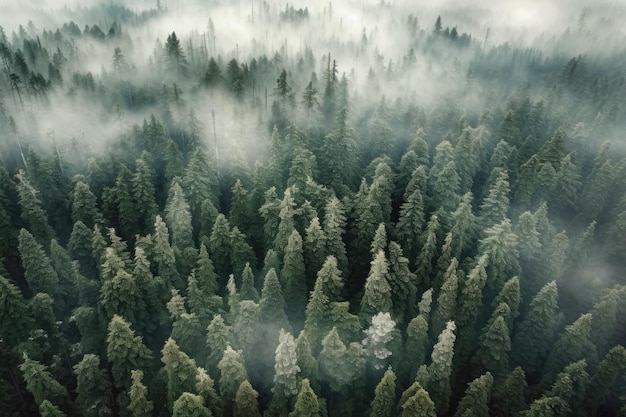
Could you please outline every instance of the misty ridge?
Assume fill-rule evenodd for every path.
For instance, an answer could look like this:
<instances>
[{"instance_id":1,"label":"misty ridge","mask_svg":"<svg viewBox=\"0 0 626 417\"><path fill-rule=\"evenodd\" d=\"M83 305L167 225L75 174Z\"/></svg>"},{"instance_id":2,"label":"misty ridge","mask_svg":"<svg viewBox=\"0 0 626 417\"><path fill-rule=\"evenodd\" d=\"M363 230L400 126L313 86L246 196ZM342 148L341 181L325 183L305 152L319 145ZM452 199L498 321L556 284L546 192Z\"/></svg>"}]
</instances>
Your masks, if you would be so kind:
<instances>
[{"instance_id":1,"label":"misty ridge","mask_svg":"<svg viewBox=\"0 0 626 417\"><path fill-rule=\"evenodd\" d=\"M380 1L239 1L153 0L66 3L36 0L0 3L0 416L236 416L476 416L481 417L626 416L626 83L626 2L552 1Z\"/></svg>"}]
</instances>

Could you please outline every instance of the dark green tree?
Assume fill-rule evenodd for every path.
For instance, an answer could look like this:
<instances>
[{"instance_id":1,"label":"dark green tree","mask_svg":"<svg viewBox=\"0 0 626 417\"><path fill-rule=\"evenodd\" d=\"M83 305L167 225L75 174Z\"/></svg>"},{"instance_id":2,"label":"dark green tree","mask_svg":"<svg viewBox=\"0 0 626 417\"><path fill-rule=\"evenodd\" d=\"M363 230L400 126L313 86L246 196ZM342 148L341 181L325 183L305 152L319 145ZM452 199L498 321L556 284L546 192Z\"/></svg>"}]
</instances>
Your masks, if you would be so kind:
<instances>
[{"instance_id":1,"label":"dark green tree","mask_svg":"<svg viewBox=\"0 0 626 417\"><path fill-rule=\"evenodd\" d=\"M35 292L44 292L54 294L58 289L59 278L43 248L37 241L35 237L25 229L21 228L19 236L19 243L18 247L26 280L30 288Z\"/></svg>"},{"instance_id":2,"label":"dark green tree","mask_svg":"<svg viewBox=\"0 0 626 417\"><path fill-rule=\"evenodd\" d=\"M488 372L473 381L469 384L464 396L461 400L454 415L456 417L461 417L465 416L470 417L489 417L489 409L488 407L491 395L491 390L493 382L493 376Z\"/></svg>"},{"instance_id":3,"label":"dark green tree","mask_svg":"<svg viewBox=\"0 0 626 417\"><path fill-rule=\"evenodd\" d=\"M99 356L94 354L86 354L80 362L73 367L77 378L77 384L76 391L78 395L77 402L80 409L85 415L91 415L101 417L110 416L114 416L114 411L112 399L112 384L105 369L99 369L100 361Z\"/></svg>"},{"instance_id":4,"label":"dark green tree","mask_svg":"<svg viewBox=\"0 0 626 417\"><path fill-rule=\"evenodd\" d=\"M147 399L148 389L142 382L143 376L143 371L139 370L133 370L131 373L132 384L129 391L130 405L129 403L128 410L132 413L132 417L150 417L154 408L153 402Z\"/></svg>"}]
</instances>

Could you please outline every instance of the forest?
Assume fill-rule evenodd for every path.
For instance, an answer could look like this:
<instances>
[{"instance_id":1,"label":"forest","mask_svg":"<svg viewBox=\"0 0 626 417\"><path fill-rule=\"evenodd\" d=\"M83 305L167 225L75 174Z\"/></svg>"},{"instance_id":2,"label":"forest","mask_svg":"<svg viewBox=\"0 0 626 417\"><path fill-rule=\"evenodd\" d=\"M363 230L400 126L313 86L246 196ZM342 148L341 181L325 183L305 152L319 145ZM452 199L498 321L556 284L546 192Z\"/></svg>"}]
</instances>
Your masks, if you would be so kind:
<instances>
[{"instance_id":1,"label":"forest","mask_svg":"<svg viewBox=\"0 0 626 417\"><path fill-rule=\"evenodd\" d=\"M357 417L626 417L626 31L626 4L620 1L435 2L437 6L390 0L238 1L165 0L128 2L91 0L70 5L44 1L0 4L0 415L10 417Z\"/></svg>"}]
</instances>

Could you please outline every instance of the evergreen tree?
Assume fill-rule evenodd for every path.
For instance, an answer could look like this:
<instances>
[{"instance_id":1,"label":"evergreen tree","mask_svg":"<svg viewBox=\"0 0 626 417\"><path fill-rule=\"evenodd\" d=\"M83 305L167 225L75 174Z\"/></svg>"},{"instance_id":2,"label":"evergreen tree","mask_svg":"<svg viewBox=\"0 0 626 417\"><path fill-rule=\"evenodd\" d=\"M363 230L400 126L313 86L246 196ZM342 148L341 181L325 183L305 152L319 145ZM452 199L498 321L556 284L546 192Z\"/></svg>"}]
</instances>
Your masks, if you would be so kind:
<instances>
[{"instance_id":1,"label":"evergreen tree","mask_svg":"<svg viewBox=\"0 0 626 417\"><path fill-rule=\"evenodd\" d=\"M196 390L200 396L204 399L204 402L214 416L218 416L222 415L221 399L218 395L214 387L214 382L204 368L199 367L196 377Z\"/></svg>"},{"instance_id":2,"label":"evergreen tree","mask_svg":"<svg viewBox=\"0 0 626 417\"><path fill-rule=\"evenodd\" d=\"M595 373L591 376L587 393L585 396L585 404L588 415L594 415L599 407L605 400L610 391L611 387L615 384L618 375L626 369L626 349L619 345L609 350L603 359L599 364Z\"/></svg>"},{"instance_id":3,"label":"evergreen tree","mask_svg":"<svg viewBox=\"0 0 626 417\"><path fill-rule=\"evenodd\" d=\"M82 412L86 415L91 415L101 417L110 416L114 415L112 400L112 384L105 370L99 369L100 359L96 354L86 354L80 362L74 366L74 371L77 377L77 384L76 391L78 394L77 402Z\"/></svg>"},{"instance_id":4,"label":"evergreen tree","mask_svg":"<svg viewBox=\"0 0 626 417\"><path fill-rule=\"evenodd\" d=\"M479 338L479 348L477 352L477 357L483 368L492 373L497 379L502 378L509 372L508 363L508 354L511 349L511 344L510 331L507 323L511 314L509 306L505 303L501 303L495 310L487 325L483 328L482 333Z\"/></svg>"},{"instance_id":5,"label":"evergreen tree","mask_svg":"<svg viewBox=\"0 0 626 417\"><path fill-rule=\"evenodd\" d=\"M259 302L259 295L255 287L254 280L254 275L250 266L249 262L246 262L243 272L242 277L242 282L241 289L239 293L241 300L250 300L255 302Z\"/></svg>"},{"instance_id":6,"label":"evergreen tree","mask_svg":"<svg viewBox=\"0 0 626 417\"><path fill-rule=\"evenodd\" d=\"M314 217L311 221L310 225L305 229L305 237L303 245L303 255L305 262L307 286L310 290L313 287L317 273L321 268L326 258L326 237L322 228L318 217Z\"/></svg>"},{"instance_id":7,"label":"evergreen tree","mask_svg":"<svg viewBox=\"0 0 626 417\"><path fill-rule=\"evenodd\" d=\"M155 187L156 173L152 167L153 163L149 154L145 150L135 162L136 171L131 178L130 186L135 203L135 210L137 218L141 226L139 230L143 231L149 227L152 220L158 212L158 206L156 200L156 191Z\"/></svg>"},{"instance_id":8,"label":"evergreen tree","mask_svg":"<svg viewBox=\"0 0 626 417\"><path fill-rule=\"evenodd\" d=\"M185 391L174 403L172 417L212 417L211 411L204 406L202 397Z\"/></svg>"},{"instance_id":9,"label":"evergreen tree","mask_svg":"<svg viewBox=\"0 0 626 417\"><path fill-rule=\"evenodd\" d=\"M443 283L440 290L432 316L432 334L440 334L445 327L447 322L454 319L457 306L458 288L458 278L457 273L458 261L453 257L443 277Z\"/></svg>"},{"instance_id":10,"label":"evergreen tree","mask_svg":"<svg viewBox=\"0 0 626 417\"><path fill-rule=\"evenodd\" d=\"M488 193L480 207L480 218L482 225L486 228L499 223L503 220L508 217L508 213L510 205L509 197L510 189L508 180L509 176L507 171L501 171L496 181L490 188Z\"/></svg>"},{"instance_id":11,"label":"evergreen tree","mask_svg":"<svg viewBox=\"0 0 626 417\"><path fill-rule=\"evenodd\" d=\"M381 380L376 387L374 394L375 395L370 407L370 416L375 417L390 417L394 415L396 404L396 375L390 367L384 374Z\"/></svg>"},{"instance_id":12,"label":"evergreen tree","mask_svg":"<svg viewBox=\"0 0 626 417\"><path fill-rule=\"evenodd\" d=\"M488 372L473 381L469 384L464 396L461 400L454 415L456 417L468 416L475 417L485 417L489 416L489 409L488 407L491 395L491 390L493 382L493 378L489 372Z\"/></svg>"},{"instance_id":13,"label":"evergreen tree","mask_svg":"<svg viewBox=\"0 0 626 417\"><path fill-rule=\"evenodd\" d=\"M56 292L59 278L55 270L53 269L49 259L42 247L37 241L34 236L25 229L21 228L19 236L19 246L18 246L26 280L31 288L34 292L44 292L52 294Z\"/></svg>"},{"instance_id":14,"label":"evergreen tree","mask_svg":"<svg viewBox=\"0 0 626 417\"><path fill-rule=\"evenodd\" d=\"M167 374L167 400L170 407L174 407L174 402L185 392L190 392L194 390L196 381L197 367L194 360L189 357L185 352L181 351L175 340L169 338L166 342L161 352L162 353L161 362L164 363Z\"/></svg>"},{"instance_id":15,"label":"evergreen tree","mask_svg":"<svg viewBox=\"0 0 626 417\"><path fill-rule=\"evenodd\" d=\"M322 340L332 327L332 316L330 315L331 303L338 300L343 287L343 282L340 271L337 266L337 259L330 255L326 260L322 269L318 272L318 276L306 310L305 330L313 347L314 353L318 351L317 347Z\"/></svg>"},{"instance_id":16,"label":"evergreen tree","mask_svg":"<svg viewBox=\"0 0 626 417\"><path fill-rule=\"evenodd\" d=\"M417 388L413 395L407 397L404 401L401 399L400 403L401 412L400 417L434 417L437 415L434 402L430 399L429 393L417 384Z\"/></svg>"},{"instance_id":17,"label":"evergreen tree","mask_svg":"<svg viewBox=\"0 0 626 417\"><path fill-rule=\"evenodd\" d=\"M320 411L320 407L317 396L311 387L309 380L305 378L302 381L300 390L297 396L293 411L289 415L289 417L323 417Z\"/></svg>"},{"instance_id":18,"label":"evergreen tree","mask_svg":"<svg viewBox=\"0 0 626 417\"><path fill-rule=\"evenodd\" d=\"M135 336L135 332L130 328L130 324L118 315L114 315L108 326L107 349L107 357L111 367L111 371L115 387L126 390L131 386L131 371L137 369L148 369L152 358L152 353L143 343L141 336Z\"/></svg>"},{"instance_id":19,"label":"evergreen tree","mask_svg":"<svg viewBox=\"0 0 626 417\"><path fill-rule=\"evenodd\" d=\"M428 324L425 318L421 315L418 315L410 321L406 329L407 338L404 347L404 356L409 373L409 378L413 379L419 367L424 364L431 346L428 334Z\"/></svg>"},{"instance_id":20,"label":"evergreen tree","mask_svg":"<svg viewBox=\"0 0 626 417\"><path fill-rule=\"evenodd\" d=\"M28 307L18 287L2 275L0 275L0 314L3 318L0 322L0 339L9 346L16 346L28 337L28 334L34 324L32 316L29 314Z\"/></svg>"},{"instance_id":21,"label":"evergreen tree","mask_svg":"<svg viewBox=\"0 0 626 417\"><path fill-rule=\"evenodd\" d=\"M157 215L155 221L153 239L154 244L153 249L154 254L153 259L157 266L158 270L158 274L164 281L167 288L182 288L183 284L179 273L176 267L176 261L174 252L169 241L169 231L167 226L160 216Z\"/></svg>"},{"instance_id":22,"label":"evergreen tree","mask_svg":"<svg viewBox=\"0 0 626 417\"><path fill-rule=\"evenodd\" d=\"M167 201L165 208L165 218L170 230L172 231L172 244L182 255L185 249L194 247L192 221L190 209L181 186L177 181L170 188Z\"/></svg>"},{"instance_id":23,"label":"evergreen tree","mask_svg":"<svg viewBox=\"0 0 626 417\"><path fill-rule=\"evenodd\" d=\"M303 329L295 340L295 349L297 357L297 365L300 370L300 374L302 378L301 384L304 384L304 379L314 389L319 390L319 369L317 360L313 355L311 345L304 330Z\"/></svg>"},{"instance_id":24,"label":"evergreen tree","mask_svg":"<svg viewBox=\"0 0 626 417\"><path fill-rule=\"evenodd\" d=\"M230 226L227 219L223 214L219 214L215 221L209 240L209 254L214 263L215 270L220 278L220 282L223 282L229 273L231 250L231 237Z\"/></svg>"},{"instance_id":25,"label":"evergreen tree","mask_svg":"<svg viewBox=\"0 0 626 417\"><path fill-rule=\"evenodd\" d=\"M67 415L62 412L59 408L46 399L39 406L39 411L42 417L64 417Z\"/></svg>"},{"instance_id":26,"label":"evergreen tree","mask_svg":"<svg viewBox=\"0 0 626 417\"><path fill-rule=\"evenodd\" d=\"M372 316L380 312L390 312L392 307L391 293L391 289L388 282L388 265L385 256L384 251L380 250L376 255L374 260L371 263L371 268L365 286L365 292L361 301L361 307L359 315L363 321L369 322Z\"/></svg>"},{"instance_id":27,"label":"evergreen tree","mask_svg":"<svg viewBox=\"0 0 626 417\"><path fill-rule=\"evenodd\" d=\"M288 243L284 250L285 255L280 277L286 303L286 315L295 323L304 323L304 308L306 305L308 292L307 289L305 265L303 255L302 239L299 233L294 229L289 238Z\"/></svg>"},{"instance_id":28,"label":"evergreen tree","mask_svg":"<svg viewBox=\"0 0 626 417\"><path fill-rule=\"evenodd\" d=\"M221 315L219 314L214 316L207 329L206 344L209 349L209 353L207 357L207 366L208 370L214 373L217 369L217 367L226 349L230 343L231 334L230 333L231 329L225 323Z\"/></svg>"},{"instance_id":29,"label":"evergreen tree","mask_svg":"<svg viewBox=\"0 0 626 417\"><path fill-rule=\"evenodd\" d=\"M436 255L438 238L437 234L438 234L440 225L438 216L433 213L427 225L423 244L415 263L416 268L417 266L416 274L419 280L429 287L431 283L431 278L430 276L433 269L433 262Z\"/></svg>"},{"instance_id":30,"label":"evergreen tree","mask_svg":"<svg viewBox=\"0 0 626 417\"><path fill-rule=\"evenodd\" d=\"M326 203L323 229L326 240L326 252L327 256L332 255L336 259L339 269L345 273L347 269L348 263L345 245L342 237L345 231L346 219L343 206L337 197L333 197Z\"/></svg>"},{"instance_id":31,"label":"evergreen tree","mask_svg":"<svg viewBox=\"0 0 626 417\"><path fill-rule=\"evenodd\" d=\"M21 209L21 218L28 227L37 241L41 245L48 245L51 240L54 236L54 230L50 227L47 214L42 205L41 201L37 195L40 190L36 190L29 180L24 172L21 169L16 175L17 182L16 186L19 198L19 205Z\"/></svg>"},{"instance_id":32,"label":"evergreen tree","mask_svg":"<svg viewBox=\"0 0 626 417\"><path fill-rule=\"evenodd\" d=\"M298 360L296 350L296 346L292 335L281 328L279 339L279 343L276 349L274 369L274 386L271 391L276 395L288 398L298 393L296 374L301 371L297 364Z\"/></svg>"},{"instance_id":33,"label":"evergreen tree","mask_svg":"<svg viewBox=\"0 0 626 417\"><path fill-rule=\"evenodd\" d=\"M409 270L409 260L403 256L402 248L395 242L391 241L388 246L389 254L389 272L388 281L391 291L392 305L392 316L396 321L401 322L415 315L415 303L417 288L417 277Z\"/></svg>"},{"instance_id":34,"label":"evergreen tree","mask_svg":"<svg viewBox=\"0 0 626 417\"><path fill-rule=\"evenodd\" d=\"M521 365L527 373L535 373L539 371L552 346L556 332L563 318L558 306L558 295L556 283L552 281L544 286L531 301L527 315L521 322L517 331L514 336L512 357L513 363Z\"/></svg>"},{"instance_id":35,"label":"evergreen tree","mask_svg":"<svg viewBox=\"0 0 626 417\"><path fill-rule=\"evenodd\" d=\"M514 417L521 411L527 408L525 400L525 392L527 385L525 378L525 374L521 367L516 367L509 374L502 384L497 384L493 386L490 409L493 414L504 417Z\"/></svg>"},{"instance_id":36,"label":"evergreen tree","mask_svg":"<svg viewBox=\"0 0 626 417\"><path fill-rule=\"evenodd\" d=\"M457 208L451 215L451 225L450 232L454 238L452 244L452 255L460 259L459 257L468 250L476 235L476 218L472 211L473 194L471 192L467 192L462 198Z\"/></svg>"},{"instance_id":37,"label":"evergreen tree","mask_svg":"<svg viewBox=\"0 0 626 417\"><path fill-rule=\"evenodd\" d=\"M221 395L227 406L230 404L231 407L241 383L248 380L248 375L244 365L241 351L234 351L229 345L223 353L223 356L218 365L220 372L219 386Z\"/></svg>"},{"instance_id":38,"label":"evergreen tree","mask_svg":"<svg viewBox=\"0 0 626 417\"><path fill-rule=\"evenodd\" d=\"M428 368L429 380L428 389L439 413L445 413L449 406L449 399L451 392L450 379L452 372L452 361L454 354L454 345L456 338L454 332L456 329L455 323L451 320L438 338L438 342L434 345L433 350L431 355L432 361Z\"/></svg>"},{"instance_id":39,"label":"evergreen tree","mask_svg":"<svg viewBox=\"0 0 626 417\"><path fill-rule=\"evenodd\" d=\"M72 194L71 215L73 224L81 220L88 228L92 228L97 223L101 223L103 220L102 216L97 207L97 201L95 195L92 193L87 184L80 180L75 184Z\"/></svg>"},{"instance_id":40,"label":"evergreen tree","mask_svg":"<svg viewBox=\"0 0 626 417\"><path fill-rule=\"evenodd\" d=\"M18 366L21 371L28 390L33 396L37 404L42 404L43 401L46 400L53 404L59 404L69 399L68 391L58 381L54 379L46 366L35 360L29 358L25 351L23 354L23 362Z\"/></svg>"},{"instance_id":41,"label":"evergreen tree","mask_svg":"<svg viewBox=\"0 0 626 417\"><path fill-rule=\"evenodd\" d=\"M128 409L132 414L133 417L149 417L154 409L153 402L147 399L147 387L142 383L143 373L141 370L134 370L131 372L132 384L129 393L130 402Z\"/></svg>"},{"instance_id":42,"label":"evergreen tree","mask_svg":"<svg viewBox=\"0 0 626 417\"><path fill-rule=\"evenodd\" d=\"M233 412L233 417L261 417L261 414L258 409L258 400L257 402L258 393L246 379L240 385L236 393Z\"/></svg>"}]
</instances>

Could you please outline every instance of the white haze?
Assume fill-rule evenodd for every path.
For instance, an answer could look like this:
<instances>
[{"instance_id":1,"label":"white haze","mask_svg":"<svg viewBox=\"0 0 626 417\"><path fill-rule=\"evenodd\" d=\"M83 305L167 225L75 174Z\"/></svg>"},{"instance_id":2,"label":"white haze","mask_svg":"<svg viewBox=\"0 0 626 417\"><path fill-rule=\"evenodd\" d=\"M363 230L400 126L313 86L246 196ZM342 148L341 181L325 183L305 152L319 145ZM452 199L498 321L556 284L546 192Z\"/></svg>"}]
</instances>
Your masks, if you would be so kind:
<instances>
[{"instance_id":1,"label":"white haze","mask_svg":"<svg viewBox=\"0 0 626 417\"><path fill-rule=\"evenodd\" d=\"M230 2L220 1L163 0L160 4L168 10L139 24L122 24L124 36L117 44L96 42L83 38L75 42L80 54L77 68L94 73L96 83L110 71L114 45L121 48L130 64L137 68L129 78L133 83L151 85L172 84L157 77L150 79L149 61L153 56L156 39L162 44L170 33L175 30L189 57L189 47L199 48L208 29L209 18L214 22L216 35L213 45L224 63L235 57L241 63L265 54L270 59L278 50L285 60L294 60L307 48L311 48L316 59L316 71L319 80L326 64L321 58L329 53L337 60L339 73L348 75L351 94L358 93L361 105L375 105L383 94L392 100L415 102L424 107L434 107L447 97L454 97L463 109L482 106L498 94L498 87L477 88L467 76L471 53L443 49L439 60L417 57L417 65L409 74L390 78L373 86L367 77L370 67L379 75L391 63L400 64L411 48L411 40L405 26L406 17L411 13L418 18L418 30L429 34L438 15L442 17L443 27L456 28L460 33L468 33L486 50L506 43L535 49L549 54L556 50L566 58L579 55L600 55L625 48L626 35L619 22L610 20L610 8L617 8L624 16L624 2L599 3L577 0L441 1L437 2L401 0L381 2L377 0L357 1L290 1L295 8L307 7L312 18L297 25L278 22L278 15L287 5L282 1L266 1L267 9L262 11L261 1ZM98 100L87 99L83 102L65 98L64 91L58 91L49 99L54 104L51 110L32 110L38 114L38 136L43 139L53 130L57 141L86 137L95 143L103 143L149 115L150 109L124 115L124 121L113 121ZM252 156L261 151L259 136L267 136L267 132L259 128L259 114L240 108L231 98L191 93L192 85L182 85L183 97L189 106L196 109L208 140L212 128L211 109L216 111L221 148L227 149L229 140L237 138L239 148L249 148L254 145ZM94 0L77 3L61 3L54 1L31 1L9 2L5 0L0 5L0 23L11 40L11 33L31 20L37 30L53 30L72 20L81 28L98 24L105 33L112 22L92 18L102 3ZM135 1L125 6L138 13L156 8L156 1ZM560 37L567 31L577 31L577 42L563 42ZM368 37L367 49L355 54L363 35ZM298 98L305 84L293 85ZM307 81L311 74L290 74ZM584 15L583 10L591 5L594 12ZM260 89L273 90L274 85L262 85ZM210 49L212 40L204 38ZM523 85L523 75L517 82Z\"/></svg>"}]
</instances>

